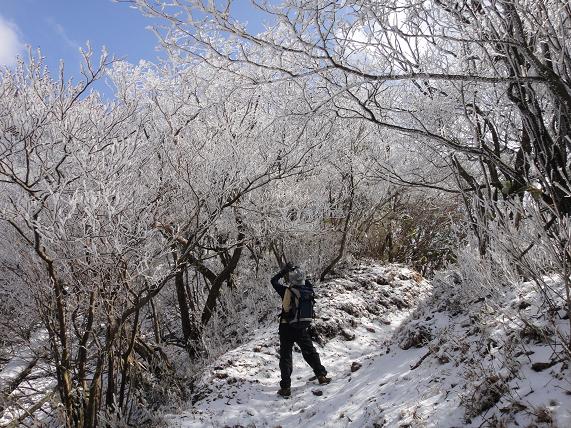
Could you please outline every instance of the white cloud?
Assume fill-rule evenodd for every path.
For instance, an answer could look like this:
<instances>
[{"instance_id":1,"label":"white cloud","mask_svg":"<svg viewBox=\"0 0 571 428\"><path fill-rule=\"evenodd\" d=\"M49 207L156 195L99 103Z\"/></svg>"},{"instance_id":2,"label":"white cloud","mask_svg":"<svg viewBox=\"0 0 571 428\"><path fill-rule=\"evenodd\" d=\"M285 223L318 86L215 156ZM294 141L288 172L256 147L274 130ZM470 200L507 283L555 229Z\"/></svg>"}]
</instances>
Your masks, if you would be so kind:
<instances>
[{"instance_id":1,"label":"white cloud","mask_svg":"<svg viewBox=\"0 0 571 428\"><path fill-rule=\"evenodd\" d=\"M24 49L24 44L20 39L18 29L16 25L6 20L0 15L0 65L5 65L10 66L15 64L17 55L21 54Z\"/></svg>"},{"instance_id":2,"label":"white cloud","mask_svg":"<svg viewBox=\"0 0 571 428\"><path fill-rule=\"evenodd\" d=\"M46 17L46 21L50 26L55 33L60 37L67 46L77 51L80 49L80 44L76 41L70 38L67 33L65 29L61 24L56 21L51 17Z\"/></svg>"}]
</instances>

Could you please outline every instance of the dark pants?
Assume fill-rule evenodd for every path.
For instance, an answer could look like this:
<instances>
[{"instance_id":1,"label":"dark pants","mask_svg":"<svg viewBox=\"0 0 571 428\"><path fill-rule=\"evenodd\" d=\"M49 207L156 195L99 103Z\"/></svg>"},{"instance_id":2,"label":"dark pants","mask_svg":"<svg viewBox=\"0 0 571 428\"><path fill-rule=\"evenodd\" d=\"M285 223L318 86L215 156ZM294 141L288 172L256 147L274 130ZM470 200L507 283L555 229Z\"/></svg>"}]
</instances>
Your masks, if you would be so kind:
<instances>
[{"instance_id":1,"label":"dark pants","mask_svg":"<svg viewBox=\"0 0 571 428\"><path fill-rule=\"evenodd\" d=\"M286 388L291 386L291 375L293 367L292 352L294 343L297 343L301 350L302 355L304 359L312 368L316 376L325 375L328 373L321 364L319 355L314 347L308 331L308 325L298 326L294 326L287 324L280 324L279 330L280 342L280 362L281 378L280 387Z\"/></svg>"}]
</instances>

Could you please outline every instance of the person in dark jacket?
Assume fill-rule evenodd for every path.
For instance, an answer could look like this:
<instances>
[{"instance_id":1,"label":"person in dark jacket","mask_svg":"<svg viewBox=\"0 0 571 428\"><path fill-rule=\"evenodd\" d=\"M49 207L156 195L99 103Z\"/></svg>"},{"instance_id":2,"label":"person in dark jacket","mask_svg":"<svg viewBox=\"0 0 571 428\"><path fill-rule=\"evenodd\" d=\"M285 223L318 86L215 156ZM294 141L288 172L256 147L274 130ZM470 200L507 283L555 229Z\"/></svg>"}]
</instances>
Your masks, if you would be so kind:
<instances>
[{"instance_id":1,"label":"person in dark jacket","mask_svg":"<svg viewBox=\"0 0 571 428\"><path fill-rule=\"evenodd\" d=\"M296 306L296 302L299 303L300 290L314 290L311 282L306 279L306 275L301 268L288 263L284 268L271 279L271 283L282 299L282 312L280 316L279 334L280 340L280 363L281 379L278 394L288 398L291 394L291 375L293 367L292 354L293 344L297 343L304 359L312 368L319 383L324 385L332 380L326 376L327 372L321 363L319 355L314 346L308 331L311 321L311 316L300 314L299 310L291 312ZM290 286L283 285L280 280L287 274Z\"/></svg>"}]
</instances>

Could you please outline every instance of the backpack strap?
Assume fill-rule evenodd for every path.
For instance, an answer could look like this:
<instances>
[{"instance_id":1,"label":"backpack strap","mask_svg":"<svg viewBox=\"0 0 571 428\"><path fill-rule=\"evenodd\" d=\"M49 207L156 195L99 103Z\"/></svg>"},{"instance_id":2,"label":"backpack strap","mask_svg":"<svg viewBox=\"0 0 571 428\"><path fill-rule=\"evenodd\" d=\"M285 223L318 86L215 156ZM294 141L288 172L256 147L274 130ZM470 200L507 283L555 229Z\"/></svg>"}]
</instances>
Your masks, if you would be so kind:
<instances>
[{"instance_id":1,"label":"backpack strap","mask_svg":"<svg viewBox=\"0 0 571 428\"><path fill-rule=\"evenodd\" d=\"M293 319L289 321L290 324L298 322L300 318L301 297L301 293L299 289L297 287L293 286L290 289L291 294L293 297L296 306L295 307L295 315Z\"/></svg>"},{"instance_id":2,"label":"backpack strap","mask_svg":"<svg viewBox=\"0 0 571 428\"><path fill-rule=\"evenodd\" d=\"M291 287L286 287L285 291L284 292L284 296L282 300L282 307L285 312L289 311L291 307L292 301L292 295L293 295Z\"/></svg>"},{"instance_id":3,"label":"backpack strap","mask_svg":"<svg viewBox=\"0 0 571 428\"><path fill-rule=\"evenodd\" d=\"M296 302L296 294L292 290L291 286L285 286L284 294L282 300L282 309L280 315L280 323L287 323L291 322L289 319L289 314L293 307Z\"/></svg>"}]
</instances>

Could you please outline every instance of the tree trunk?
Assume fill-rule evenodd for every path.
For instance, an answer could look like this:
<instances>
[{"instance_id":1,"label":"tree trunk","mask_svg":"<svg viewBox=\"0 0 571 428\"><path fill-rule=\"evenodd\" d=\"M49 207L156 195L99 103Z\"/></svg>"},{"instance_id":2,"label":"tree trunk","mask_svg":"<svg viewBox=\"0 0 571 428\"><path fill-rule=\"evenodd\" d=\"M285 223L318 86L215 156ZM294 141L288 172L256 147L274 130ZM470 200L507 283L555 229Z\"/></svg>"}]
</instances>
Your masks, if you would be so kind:
<instances>
[{"instance_id":1,"label":"tree trunk","mask_svg":"<svg viewBox=\"0 0 571 428\"><path fill-rule=\"evenodd\" d=\"M102 367L104 363L104 356L100 356L98 360L89 391L88 404L87 408L84 415L85 427L92 428L97 427L97 413L99 409L99 405L101 392L101 387Z\"/></svg>"},{"instance_id":2,"label":"tree trunk","mask_svg":"<svg viewBox=\"0 0 571 428\"><path fill-rule=\"evenodd\" d=\"M184 266L175 274L175 285L178 303L179 312L181 319L181 324L184 344L187 344L192 334L192 325L188 301L188 297L186 291L184 276L186 270L186 266ZM175 257L175 264L176 262L176 255Z\"/></svg>"},{"instance_id":3,"label":"tree trunk","mask_svg":"<svg viewBox=\"0 0 571 428\"><path fill-rule=\"evenodd\" d=\"M349 227L352 215L354 199L354 186L353 175L351 175L350 180L350 192L349 196L347 213L343 227L342 236L338 252L334 259L330 262L320 275L320 280L323 281L328 273L332 271L335 266L342 258L344 254L349 230Z\"/></svg>"},{"instance_id":4,"label":"tree trunk","mask_svg":"<svg viewBox=\"0 0 571 428\"><path fill-rule=\"evenodd\" d=\"M220 290L223 282L228 280L228 279L235 269L241 256L244 244L245 235L243 231L243 226L241 220L237 217L238 229L237 244L227 265L216 277L211 286L203 312L202 311L201 322L202 326L208 325L207 324L214 312L217 300L220 294Z\"/></svg>"},{"instance_id":5,"label":"tree trunk","mask_svg":"<svg viewBox=\"0 0 571 428\"><path fill-rule=\"evenodd\" d=\"M121 376L121 382L119 395L119 399L118 403L120 408L123 408L124 405L126 385L129 377L130 367L130 359L132 355L133 350L136 337L138 332L139 324L139 316L140 312L138 309L135 315L130 340L126 351L123 356L123 364Z\"/></svg>"}]
</instances>

